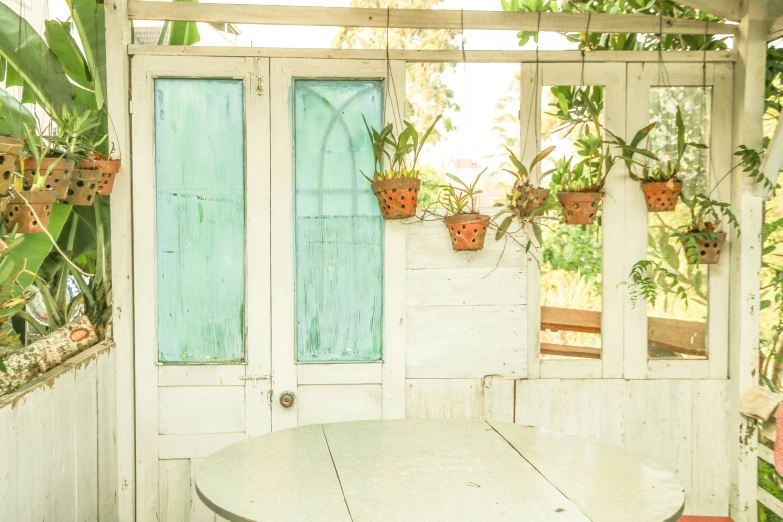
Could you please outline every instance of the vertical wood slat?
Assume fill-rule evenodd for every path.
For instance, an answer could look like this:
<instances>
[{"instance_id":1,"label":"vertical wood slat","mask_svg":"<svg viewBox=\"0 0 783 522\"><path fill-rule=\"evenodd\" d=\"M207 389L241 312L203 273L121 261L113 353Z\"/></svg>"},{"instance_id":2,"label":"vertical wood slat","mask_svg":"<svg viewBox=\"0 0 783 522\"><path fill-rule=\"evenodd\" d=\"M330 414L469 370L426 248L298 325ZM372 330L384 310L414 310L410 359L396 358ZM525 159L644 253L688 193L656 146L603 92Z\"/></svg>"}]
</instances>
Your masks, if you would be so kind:
<instances>
[{"instance_id":1,"label":"vertical wood slat","mask_svg":"<svg viewBox=\"0 0 783 522\"><path fill-rule=\"evenodd\" d=\"M198 496L196 489L196 474L198 466L205 459L199 458L197 459L190 459L190 522L215 522L216 514L205 505Z\"/></svg>"},{"instance_id":2,"label":"vertical wood slat","mask_svg":"<svg viewBox=\"0 0 783 522\"><path fill-rule=\"evenodd\" d=\"M18 474L19 445L18 438L18 416L19 408L7 406L0 409L0 520L7 520L11 521L20 520L18 513L18 500L17 491L19 487Z\"/></svg>"},{"instance_id":3,"label":"vertical wood slat","mask_svg":"<svg viewBox=\"0 0 783 522\"><path fill-rule=\"evenodd\" d=\"M119 446L120 436L127 428L119 429L117 419L121 418L133 429L136 423L131 419L121 416L117 409L120 375L117 370L118 348L112 347L106 356L98 358L96 365L97 403L97 456L98 518L101 522L120 520L122 511L121 500L132 486L123 480L122 487L118 486L123 477L119 468L120 456Z\"/></svg>"},{"instance_id":4,"label":"vertical wood slat","mask_svg":"<svg viewBox=\"0 0 783 522\"><path fill-rule=\"evenodd\" d=\"M98 522L98 498L99 482L98 447L99 443L98 426L100 422L98 412L98 393L97 360L90 360L82 370L75 375L74 392L71 407L74 411L73 416L65 422L75 424L75 458L76 514L75 521L80 522ZM111 481L117 481L114 477L106 477L107 483L103 486L108 488ZM106 354L103 359L109 359L110 355Z\"/></svg>"},{"instance_id":5,"label":"vertical wood slat","mask_svg":"<svg viewBox=\"0 0 783 522\"><path fill-rule=\"evenodd\" d=\"M190 459L179 459L175 460L159 460L159 521L165 521L190 522L191 518L190 499Z\"/></svg>"}]
</instances>

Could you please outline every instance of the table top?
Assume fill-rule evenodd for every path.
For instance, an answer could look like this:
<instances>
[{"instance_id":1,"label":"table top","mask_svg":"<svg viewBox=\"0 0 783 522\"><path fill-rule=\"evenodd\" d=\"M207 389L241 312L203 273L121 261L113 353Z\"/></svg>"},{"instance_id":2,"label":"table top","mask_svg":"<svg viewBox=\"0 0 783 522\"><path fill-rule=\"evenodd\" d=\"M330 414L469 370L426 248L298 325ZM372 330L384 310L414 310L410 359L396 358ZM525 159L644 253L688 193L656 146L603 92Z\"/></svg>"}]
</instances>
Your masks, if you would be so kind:
<instances>
[{"instance_id":1,"label":"table top","mask_svg":"<svg viewBox=\"0 0 783 522\"><path fill-rule=\"evenodd\" d=\"M196 484L199 497L214 511L230 521L316 521L325 522L448 521L675 522L683 512L685 493L671 472L627 450L528 426L500 422L401 420L396 421L363 421L307 426L275 432L231 445L206 459L196 471Z\"/></svg>"}]
</instances>

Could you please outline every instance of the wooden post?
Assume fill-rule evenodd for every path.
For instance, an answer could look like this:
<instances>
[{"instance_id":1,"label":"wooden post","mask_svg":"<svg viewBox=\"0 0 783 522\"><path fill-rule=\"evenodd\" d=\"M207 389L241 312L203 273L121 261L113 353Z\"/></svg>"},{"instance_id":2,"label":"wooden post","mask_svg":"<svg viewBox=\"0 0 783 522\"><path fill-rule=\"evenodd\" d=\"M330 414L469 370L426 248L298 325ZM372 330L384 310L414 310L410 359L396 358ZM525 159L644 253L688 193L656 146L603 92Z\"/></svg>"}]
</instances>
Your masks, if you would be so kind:
<instances>
[{"instance_id":1,"label":"wooden post","mask_svg":"<svg viewBox=\"0 0 783 522\"><path fill-rule=\"evenodd\" d=\"M755 522L757 518L757 438L756 421L739 415L739 399L744 392L758 383L759 308L761 254L761 230L763 219L763 199L757 195L753 181L738 168L732 178L732 209L741 224L741 236L731 236L730 346L731 411L737 416L728 439L736 442L730 455L731 479L730 516L737 522ZM735 68L733 119L734 148L742 144L754 149L762 146L764 102L767 21L767 0L745 0L741 7L741 20L734 42L738 57Z\"/></svg>"},{"instance_id":2,"label":"wooden post","mask_svg":"<svg viewBox=\"0 0 783 522\"><path fill-rule=\"evenodd\" d=\"M135 451L134 350L132 218L130 135L129 116L130 100L129 60L126 47L131 43L131 27L127 11L127 0L105 0L107 80L107 103L110 119L110 146L121 155L121 169L116 179L111 200L113 324L114 339L116 343L116 398L117 438L118 510L120 522L131 522L135 520Z\"/></svg>"}]
</instances>

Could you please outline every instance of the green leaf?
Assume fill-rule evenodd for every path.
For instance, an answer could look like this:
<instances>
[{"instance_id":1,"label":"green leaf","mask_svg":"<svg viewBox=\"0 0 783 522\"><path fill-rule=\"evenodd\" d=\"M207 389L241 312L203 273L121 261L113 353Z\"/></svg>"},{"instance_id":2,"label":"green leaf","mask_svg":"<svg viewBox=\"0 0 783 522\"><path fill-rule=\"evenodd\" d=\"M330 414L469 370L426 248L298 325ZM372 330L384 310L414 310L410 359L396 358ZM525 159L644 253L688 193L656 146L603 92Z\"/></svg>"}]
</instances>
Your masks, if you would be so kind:
<instances>
[{"instance_id":1,"label":"green leaf","mask_svg":"<svg viewBox=\"0 0 783 522\"><path fill-rule=\"evenodd\" d=\"M0 3L0 27L4 27L0 34L0 54L7 62L9 67L17 72L21 78L45 107L58 112L64 107L72 110L83 109L76 101L75 90L56 55L51 51L44 40L26 20L22 18L7 5Z\"/></svg>"},{"instance_id":2,"label":"green leaf","mask_svg":"<svg viewBox=\"0 0 783 522\"><path fill-rule=\"evenodd\" d=\"M168 45L192 45L200 41L200 35L197 26L195 22L170 22L170 33ZM173 0L174 2L187 3L198 3L198 0Z\"/></svg>"},{"instance_id":3,"label":"green leaf","mask_svg":"<svg viewBox=\"0 0 783 522\"><path fill-rule=\"evenodd\" d=\"M631 147L637 147L649 134L654 128L657 124L657 122L654 122L638 131L630 143Z\"/></svg>"},{"instance_id":4,"label":"green leaf","mask_svg":"<svg viewBox=\"0 0 783 522\"><path fill-rule=\"evenodd\" d=\"M70 24L56 20L45 20L45 36L50 48L60 61L68 77L76 83L88 89L92 89L92 80L87 62L80 50L77 43L69 33Z\"/></svg>"},{"instance_id":5,"label":"green leaf","mask_svg":"<svg viewBox=\"0 0 783 522\"><path fill-rule=\"evenodd\" d=\"M93 0L67 0L71 11L88 65L91 74L92 84L91 88L94 93L95 101L94 105L98 109L102 108L105 102L106 78L106 54L105 31L105 10L104 5Z\"/></svg>"},{"instance_id":6,"label":"green leaf","mask_svg":"<svg viewBox=\"0 0 783 522\"><path fill-rule=\"evenodd\" d=\"M52 243L45 233L27 234L19 239L14 241L0 263L0 286L4 295L20 296L22 290L28 287L33 281L33 274L37 273L42 264L52 249ZM70 214L72 206L58 203L54 205L50 219L48 230L55 240L59 237ZM17 284L12 288L8 288L11 279L24 269L26 271L17 278Z\"/></svg>"},{"instance_id":7,"label":"green leaf","mask_svg":"<svg viewBox=\"0 0 783 522\"><path fill-rule=\"evenodd\" d=\"M513 220L513 216L509 215L503 221L496 232L495 239L498 240L504 235L509 228Z\"/></svg>"},{"instance_id":8,"label":"green leaf","mask_svg":"<svg viewBox=\"0 0 783 522\"><path fill-rule=\"evenodd\" d=\"M0 88L0 134L14 137L20 139L24 139L24 124L33 129L36 124L35 118L29 110L6 91Z\"/></svg>"}]
</instances>

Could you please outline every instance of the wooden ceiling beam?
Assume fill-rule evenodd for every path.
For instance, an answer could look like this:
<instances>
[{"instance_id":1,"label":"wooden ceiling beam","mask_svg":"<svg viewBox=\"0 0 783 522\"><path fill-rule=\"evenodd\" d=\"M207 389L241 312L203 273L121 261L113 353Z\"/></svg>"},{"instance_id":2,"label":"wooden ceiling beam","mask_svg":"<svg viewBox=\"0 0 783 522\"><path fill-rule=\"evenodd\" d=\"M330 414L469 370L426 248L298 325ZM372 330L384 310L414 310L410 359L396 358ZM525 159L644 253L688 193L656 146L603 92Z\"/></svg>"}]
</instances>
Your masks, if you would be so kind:
<instances>
[{"instance_id":1,"label":"wooden ceiling beam","mask_svg":"<svg viewBox=\"0 0 783 522\"><path fill-rule=\"evenodd\" d=\"M523 13L519 12L402 9L310 7L306 6L263 5L166 2L131 0L127 3L130 20L184 21L275 25L357 27L386 28L443 29L514 30L564 32L586 32L605 33L660 33L661 26L665 34L735 34L735 25L638 14Z\"/></svg>"}]
</instances>

